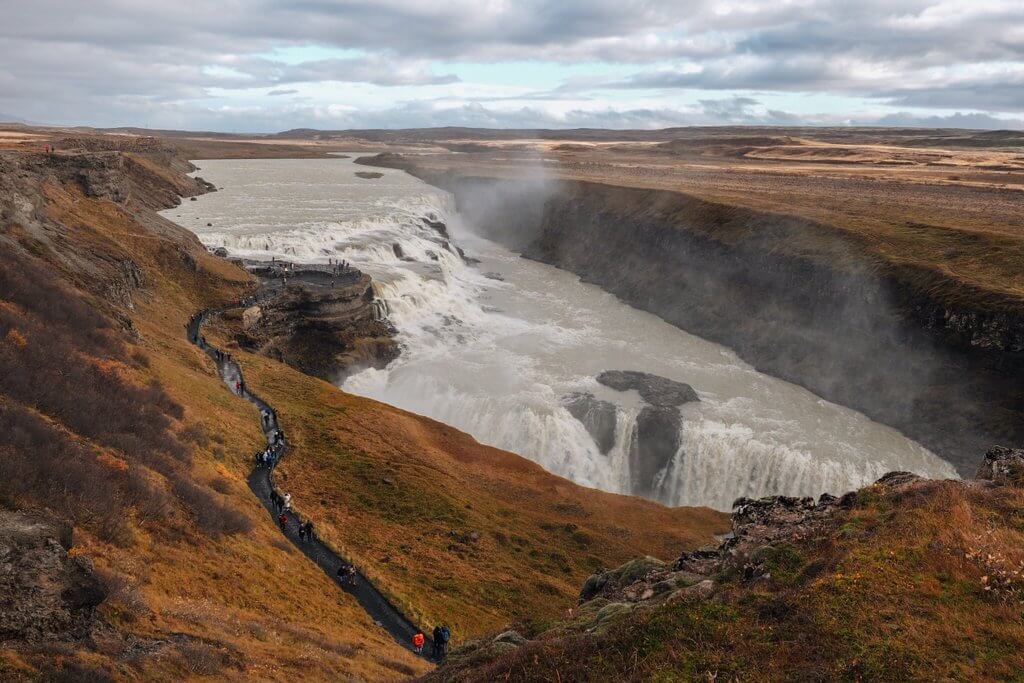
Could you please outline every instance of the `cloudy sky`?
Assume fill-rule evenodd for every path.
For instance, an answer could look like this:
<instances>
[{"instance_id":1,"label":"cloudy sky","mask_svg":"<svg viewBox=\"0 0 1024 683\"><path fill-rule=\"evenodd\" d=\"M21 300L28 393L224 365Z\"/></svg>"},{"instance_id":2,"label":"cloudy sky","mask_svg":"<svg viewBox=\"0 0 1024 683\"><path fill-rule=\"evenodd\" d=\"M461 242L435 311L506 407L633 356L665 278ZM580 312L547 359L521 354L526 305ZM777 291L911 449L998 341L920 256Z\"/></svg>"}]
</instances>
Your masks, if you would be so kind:
<instances>
[{"instance_id":1,"label":"cloudy sky","mask_svg":"<svg viewBox=\"0 0 1024 683\"><path fill-rule=\"evenodd\" d=\"M1024 128L1024 0L201 0L0 0L0 118L43 123L263 132L295 128L387 128L432 126L645 128L713 124L870 124Z\"/></svg>"}]
</instances>

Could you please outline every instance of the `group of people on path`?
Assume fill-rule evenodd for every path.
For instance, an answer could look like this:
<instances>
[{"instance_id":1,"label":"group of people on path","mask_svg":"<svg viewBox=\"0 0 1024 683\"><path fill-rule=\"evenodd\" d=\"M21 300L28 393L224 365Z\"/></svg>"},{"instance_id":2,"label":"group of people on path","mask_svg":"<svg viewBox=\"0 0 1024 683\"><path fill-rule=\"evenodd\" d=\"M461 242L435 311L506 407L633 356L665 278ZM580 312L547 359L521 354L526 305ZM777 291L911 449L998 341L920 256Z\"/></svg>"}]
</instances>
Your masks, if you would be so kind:
<instances>
[{"instance_id":1,"label":"group of people on path","mask_svg":"<svg viewBox=\"0 0 1024 683\"><path fill-rule=\"evenodd\" d=\"M438 661L442 660L446 656L451 635L450 630L446 625L436 625L433 631L433 649L431 654L432 658ZM413 635L412 640L413 650L418 654L422 654L423 649L425 642L425 637L423 633L418 631Z\"/></svg>"},{"instance_id":2,"label":"group of people on path","mask_svg":"<svg viewBox=\"0 0 1024 683\"><path fill-rule=\"evenodd\" d=\"M295 514L296 518L299 519L298 514L293 512L291 502L292 498L290 493L286 493L282 496L276 489L271 489L270 496L270 500L278 514L278 520L281 527L282 531L286 531L289 518L289 514ZM315 540L314 529L314 525L312 521L307 519L307 521L299 523L298 530L298 536L300 540L308 542Z\"/></svg>"}]
</instances>

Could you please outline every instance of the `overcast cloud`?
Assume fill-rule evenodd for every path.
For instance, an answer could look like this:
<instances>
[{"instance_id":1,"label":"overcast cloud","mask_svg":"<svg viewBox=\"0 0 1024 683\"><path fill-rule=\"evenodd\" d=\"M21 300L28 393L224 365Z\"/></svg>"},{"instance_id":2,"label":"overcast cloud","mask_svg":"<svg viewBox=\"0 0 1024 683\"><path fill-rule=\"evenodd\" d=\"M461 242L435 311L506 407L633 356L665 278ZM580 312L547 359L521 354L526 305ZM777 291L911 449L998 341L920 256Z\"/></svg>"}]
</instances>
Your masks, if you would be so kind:
<instances>
[{"instance_id":1,"label":"overcast cloud","mask_svg":"<svg viewBox=\"0 0 1024 683\"><path fill-rule=\"evenodd\" d=\"M736 0L681 2L677 0L377 0L234 0L230 2L130 0L0 0L0 111L7 117L46 123L121 125L266 132L291 127L399 127L436 125L653 127L712 123L942 125L1019 128L1024 117L1024 2L1003 0Z\"/></svg>"}]
</instances>

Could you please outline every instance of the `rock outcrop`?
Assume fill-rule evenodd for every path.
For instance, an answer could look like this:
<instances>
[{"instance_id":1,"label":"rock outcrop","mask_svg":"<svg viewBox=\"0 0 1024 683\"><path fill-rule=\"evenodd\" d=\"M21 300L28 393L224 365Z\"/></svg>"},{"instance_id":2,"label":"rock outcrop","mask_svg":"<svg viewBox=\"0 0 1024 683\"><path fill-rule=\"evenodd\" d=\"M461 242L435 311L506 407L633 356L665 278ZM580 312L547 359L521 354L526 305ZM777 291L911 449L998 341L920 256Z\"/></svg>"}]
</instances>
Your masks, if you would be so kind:
<instances>
[{"instance_id":1,"label":"rock outcrop","mask_svg":"<svg viewBox=\"0 0 1024 683\"><path fill-rule=\"evenodd\" d=\"M72 546L72 532L70 526L36 514L0 510L0 642L9 641L37 642L48 641L74 641L87 637L97 620L96 609L106 597L106 591L86 560L70 556L68 552Z\"/></svg>"},{"instance_id":2,"label":"rock outcrop","mask_svg":"<svg viewBox=\"0 0 1024 683\"><path fill-rule=\"evenodd\" d=\"M288 286L282 290L280 277L284 264L257 265L253 270L264 282L270 296L242 312L236 339L239 345L285 363L305 373L335 382L354 369L368 367L383 367L397 356L399 349L393 338L395 330L387 321L379 318L370 276L352 269L336 275L320 270L304 270L299 266L289 269Z\"/></svg>"},{"instance_id":3,"label":"rock outcrop","mask_svg":"<svg viewBox=\"0 0 1024 683\"><path fill-rule=\"evenodd\" d=\"M582 423L597 445L602 454L607 455L615 444L616 416L617 410L614 404L598 399L589 393L583 392L571 393L563 398L563 402L570 414Z\"/></svg>"},{"instance_id":4,"label":"rock outcrop","mask_svg":"<svg viewBox=\"0 0 1024 683\"><path fill-rule=\"evenodd\" d=\"M636 390L645 403L637 418L635 435L631 443L629 457L631 480L631 492L644 497L657 498L664 475L680 447L680 433L682 422L679 407L686 403L699 401L697 394L689 385L652 374L636 371L605 371L597 377L597 382L619 391Z\"/></svg>"},{"instance_id":5,"label":"rock outcrop","mask_svg":"<svg viewBox=\"0 0 1024 683\"><path fill-rule=\"evenodd\" d=\"M620 391L636 390L647 404L657 407L676 407L688 402L700 401L698 395L689 385L652 374L638 371L605 371L596 378L598 382L613 389Z\"/></svg>"},{"instance_id":6,"label":"rock outcrop","mask_svg":"<svg viewBox=\"0 0 1024 683\"><path fill-rule=\"evenodd\" d=\"M997 485L1024 486L1024 449L1014 449L996 446L987 452L976 476L977 479L991 482Z\"/></svg>"}]
</instances>

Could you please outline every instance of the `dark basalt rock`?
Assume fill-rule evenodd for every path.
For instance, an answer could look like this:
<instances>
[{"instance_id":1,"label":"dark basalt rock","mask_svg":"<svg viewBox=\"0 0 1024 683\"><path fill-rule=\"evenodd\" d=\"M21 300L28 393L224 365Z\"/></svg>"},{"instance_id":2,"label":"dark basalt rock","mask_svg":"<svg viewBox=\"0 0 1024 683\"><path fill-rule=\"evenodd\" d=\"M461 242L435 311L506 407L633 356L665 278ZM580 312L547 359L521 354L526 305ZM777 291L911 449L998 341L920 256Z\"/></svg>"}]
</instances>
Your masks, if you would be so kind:
<instances>
[{"instance_id":1,"label":"dark basalt rock","mask_svg":"<svg viewBox=\"0 0 1024 683\"><path fill-rule=\"evenodd\" d=\"M445 223L430 216L421 218L423 224L439 233L444 239L449 240L450 237Z\"/></svg>"},{"instance_id":2,"label":"dark basalt rock","mask_svg":"<svg viewBox=\"0 0 1024 683\"><path fill-rule=\"evenodd\" d=\"M997 446L989 450L986 454L976 476L978 480L990 481L998 485L1024 486L1024 449L1014 449Z\"/></svg>"},{"instance_id":3,"label":"dark basalt rock","mask_svg":"<svg viewBox=\"0 0 1024 683\"><path fill-rule=\"evenodd\" d=\"M596 378L599 383L619 391L636 390L647 405L641 411L637 419L636 434L629 453L631 480L631 490L634 494L656 499L663 474L680 448L679 434L682 422L678 407L686 403L700 400L690 385L652 374L636 371L605 371Z\"/></svg>"},{"instance_id":4,"label":"dark basalt rock","mask_svg":"<svg viewBox=\"0 0 1024 683\"><path fill-rule=\"evenodd\" d=\"M377 172L359 171L355 172L355 176L364 179L378 179L383 177L383 173Z\"/></svg>"},{"instance_id":5,"label":"dark basalt rock","mask_svg":"<svg viewBox=\"0 0 1024 683\"><path fill-rule=\"evenodd\" d=\"M581 422L594 440L602 454L607 455L614 445L616 426L616 406L612 403L595 398L591 393L580 392L567 395L563 400L565 406L572 416Z\"/></svg>"},{"instance_id":6,"label":"dark basalt rock","mask_svg":"<svg viewBox=\"0 0 1024 683\"><path fill-rule=\"evenodd\" d=\"M699 401L697 394L689 385L652 374L636 371L616 371L604 371L597 377L597 381L602 384L618 391L637 390L646 403L659 407L670 407L679 406L689 402Z\"/></svg>"},{"instance_id":7,"label":"dark basalt rock","mask_svg":"<svg viewBox=\"0 0 1024 683\"><path fill-rule=\"evenodd\" d=\"M921 477L913 473L902 471L893 471L884 475L875 482L876 485L888 488L899 488L904 485L920 481Z\"/></svg>"},{"instance_id":8,"label":"dark basalt rock","mask_svg":"<svg viewBox=\"0 0 1024 683\"><path fill-rule=\"evenodd\" d=\"M0 641L61 641L78 640L87 636L96 622L96 609L106 596L106 589L94 574L87 559L68 556L72 541L71 526L42 515L0 511Z\"/></svg>"},{"instance_id":9,"label":"dark basalt rock","mask_svg":"<svg viewBox=\"0 0 1024 683\"><path fill-rule=\"evenodd\" d=\"M373 294L371 277L357 271L348 271L338 276L321 270L307 269L299 264L285 271L286 264L276 262L251 268L251 272L269 281L267 286L273 294L261 301L258 307L241 314L242 329L236 334L235 340L239 346L285 363L307 374L333 382L338 381L350 371L367 367L384 367L398 356L399 348L393 338L395 329L377 315L378 302ZM288 272L288 288L281 291L278 279L283 272Z\"/></svg>"},{"instance_id":10,"label":"dark basalt rock","mask_svg":"<svg viewBox=\"0 0 1024 683\"><path fill-rule=\"evenodd\" d=\"M643 409L637 419L637 432L630 451L630 469L632 477L631 486L634 493L641 496L652 498L656 496L662 474L670 464L680 447L679 433L681 428L681 417L677 408L648 406Z\"/></svg>"}]
</instances>

